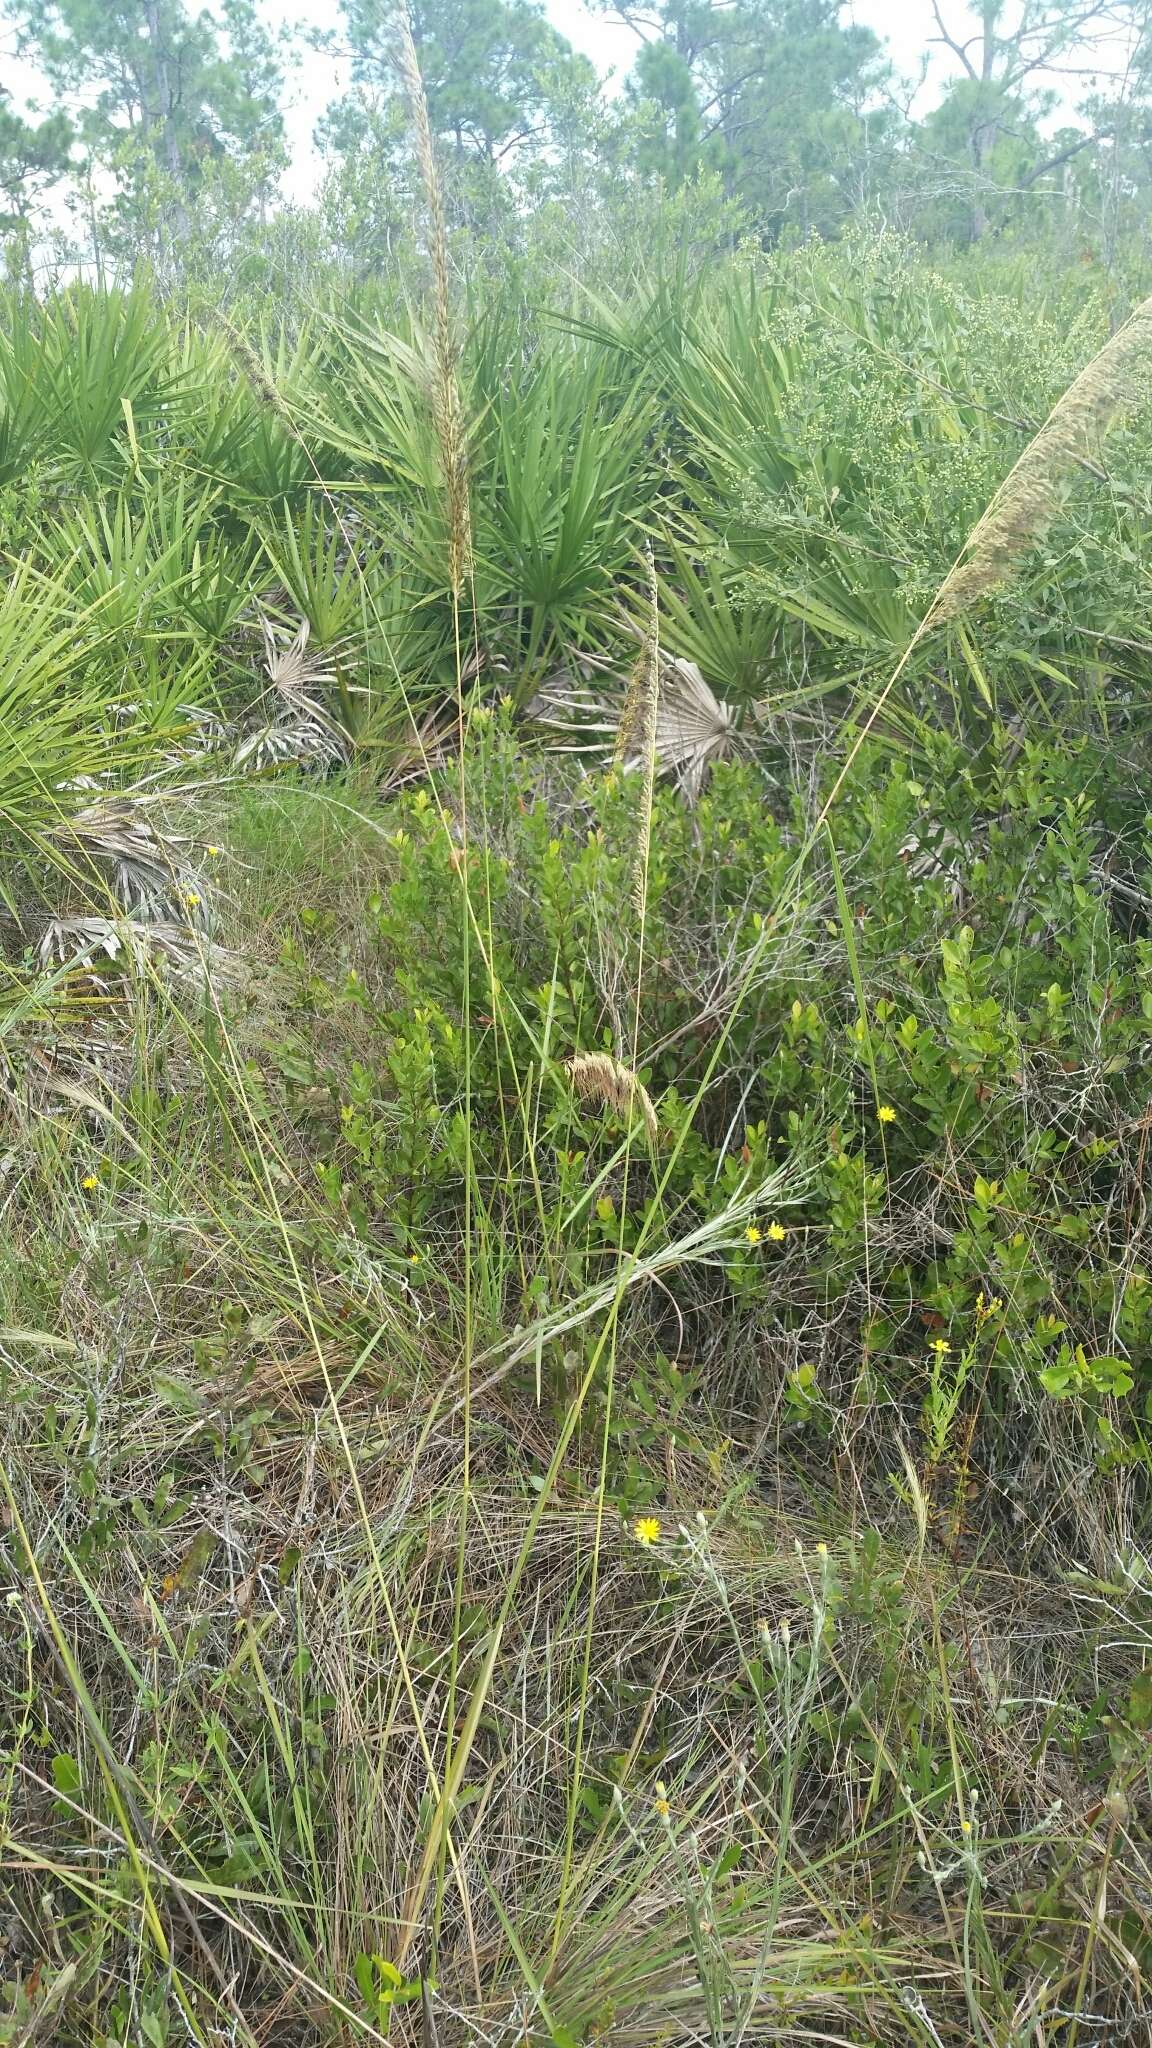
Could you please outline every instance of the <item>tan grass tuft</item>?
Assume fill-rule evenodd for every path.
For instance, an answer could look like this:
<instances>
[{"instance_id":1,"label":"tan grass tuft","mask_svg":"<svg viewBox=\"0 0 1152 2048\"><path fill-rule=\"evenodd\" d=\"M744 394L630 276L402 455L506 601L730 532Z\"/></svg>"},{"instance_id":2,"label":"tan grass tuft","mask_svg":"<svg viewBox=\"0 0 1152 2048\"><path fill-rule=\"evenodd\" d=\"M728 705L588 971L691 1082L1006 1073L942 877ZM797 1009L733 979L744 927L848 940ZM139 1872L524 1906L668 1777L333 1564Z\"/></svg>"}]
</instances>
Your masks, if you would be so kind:
<instances>
[{"instance_id":1,"label":"tan grass tuft","mask_svg":"<svg viewBox=\"0 0 1152 2048\"><path fill-rule=\"evenodd\" d=\"M471 562L471 528L466 445L450 294L447 232L441 184L436 164L426 96L409 10L402 0L397 12L399 31L399 66L414 128L416 151L428 214L428 248L433 284L433 405L448 511L450 585L455 599L459 600Z\"/></svg>"},{"instance_id":2,"label":"tan grass tuft","mask_svg":"<svg viewBox=\"0 0 1152 2048\"><path fill-rule=\"evenodd\" d=\"M659 1135L658 1118L650 1096L633 1069L605 1053L577 1053L564 1064L577 1096L586 1101L598 1102L613 1109L624 1117L638 1110L643 1119L650 1141L655 1145Z\"/></svg>"},{"instance_id":3,"label":"tan grass tuft","mask_svg":"<svg viewBox=\"0 0 1152 2048\"><path fill-rule=\"evenodd\" d=\"M955 616L981 595L1006 581L1020 557L1041 538L1058 506L1058 482L1072 465L1091 461L1113 415L1136 391L1135 369L1141 356L1152 344L1152 297L1146 299L1072 382L993 497L969 538L962 556L942 584L925 619L922 632Z\"/></svg>"}]
</instances>

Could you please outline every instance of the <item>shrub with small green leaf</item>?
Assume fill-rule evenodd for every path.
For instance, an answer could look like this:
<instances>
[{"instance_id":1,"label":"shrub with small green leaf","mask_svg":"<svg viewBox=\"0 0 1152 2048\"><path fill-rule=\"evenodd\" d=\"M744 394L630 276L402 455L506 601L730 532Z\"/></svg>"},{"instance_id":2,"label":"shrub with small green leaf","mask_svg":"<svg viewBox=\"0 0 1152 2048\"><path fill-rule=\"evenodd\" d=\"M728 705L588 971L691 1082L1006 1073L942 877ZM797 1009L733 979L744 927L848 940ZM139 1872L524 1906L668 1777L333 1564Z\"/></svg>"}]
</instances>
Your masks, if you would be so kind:
<instances>
[{"instance_id":1,"label":"shrub with small green leaf","mask_svg":"<svg viewBox=\"0 0 1152 2048\"><path fill-rule=\"evenodd\" d=\"M960 1423L976 1417L992 1448L1043 1393L1076 1396L1086 1416L1120 1396L1106 1448L1138 1454L1151 1385L1144 1346L1152 1300L1127 1128L1152 1062L1152 945L1118 909L1099 871L1108 799L1085 757L1001 739L982 781L942 742L928 780L878 752L863 757L832 818L842 892L820 847L796 882L796 856L808 823L798 797L781 800L752 761L720 767L695 811L657 790L643 924L636 893L639 781L615 770L588 778L521 751L503 713L475 718L463 768L406 794L385 816L360 965L318 980L333 1014L356 1011L356 1059L326 1061L310 1022L318 981L306 934L296 942L297 1027L277 1050L286 1085L328 1103L318 1172L327 1198L368 1242L419 1258L433 1239L438 1266L463 1274L466 1188L483 1190L487 1226L508 1248L504 1313L522 1318L540 1290L585 1285L601 1261L655 1237L670 1244L783 1166L797 1189L781 1214L758 1214L708 1271L685 1270L649 1306L659 1341L671 1351L686 1328L720 1360L743 1354L743 1400L780 1400L794 1425L821 1428L849 1403L864 1361L878 1414L891 1402L927 1430L937 1459ZM577 1099L564 1063L581 1051L632 1060L656 1107L657 1142L621 1110Z\"/></svg>"}]
</instances>

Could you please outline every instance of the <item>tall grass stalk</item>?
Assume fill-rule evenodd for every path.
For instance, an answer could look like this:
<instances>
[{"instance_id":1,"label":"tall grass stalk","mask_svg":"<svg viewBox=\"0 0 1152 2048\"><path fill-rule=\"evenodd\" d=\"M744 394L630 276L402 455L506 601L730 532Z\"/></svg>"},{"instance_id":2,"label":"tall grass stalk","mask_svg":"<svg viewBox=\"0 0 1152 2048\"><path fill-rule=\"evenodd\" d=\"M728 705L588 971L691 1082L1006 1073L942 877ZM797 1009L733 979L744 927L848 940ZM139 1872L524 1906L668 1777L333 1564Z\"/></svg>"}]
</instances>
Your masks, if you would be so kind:
<instances>
[{"instance_id":1,"label":"tall grass stalk","mask_svg":"<svg viewBox=\"0 0 1152 2048\"><path fill-rule=\"evenodd\" d=\"M1137 372L1152 343L1152 301L1149 297L1095 355L1056 402L1043 426L1023 451L967 539L854 738L800 857L805 860L848 778L864 744L920 646L940 626L961 615L971 603L1003 581L1028 547L1038 538L1057 507L1059 481L1071 463L1087 454L1118 408L1137 393Z\"/></svg>"},{"instance_id":2,"label":"tall grass stalk","mask_svg":"<svg viewBox=\"0 0 1152 2048\"><path fill-rule=\"evenodd\" d=\"M433 290L433 397L435 422L441 450L447 511L449 581L454 600L459 604L466 585L471 559L471 527L465 427L460 391L458 353L452 313L447 229L442 187L436 162L426 95L408 7L402 0L397 10L399 66L406 93L427 212L427 239Z\"/></svg>"},{"instance_id":3,"label":"tall grass stalk","mask_svg":"<svg viewBox=\"0 0 1152 2048\"><path fill-rule=\"evenodd\" d=\"M648 615L643 644L621 724L621 751L640 744L643 782L632 879L632 898L638 921L635 974L632 993L631 1069L605 1055L579 1055L569 1062L569 1071L579 1086L606 1089L618 1102L627 1100L629 1112L639 1105L650 1146L655 1153L659 1132L653 1105L636 1072L639 1063L653 798L656 774L656 721L660 675L658 591L651 547L647 549ZM606 1332L602 1421L587 1620L584 1635L571 1779L568 1789L564 1849L550 1951L550 1967L556 1964L574 1870L576 1824L580 1806L605 1518L608 1508L609 1465L618 1356L619 1320L631 1266L623 1235L629 1204L632 1152L630 1134L624 1157L620 1214L619 1275L609 1311Z\"/></svg>"},{"instance_id":4,"label":"tall grass stalk","mask_svg":"<svg viewBox=\"0 0 1152 2048\"><path fill-rule=\"evenodd\" d=\"M425 88L406 0L400 0L398 11L399 65L407 96L427 214L427 241L433 292L433 412L442 465L447 519L449 581L452 603L461 768L459 789L462 847L460 911L463 961L465 1069L464 1104L466 1161L465 1218L463 1433L454 1608L448 1698L444 1788L437 1805L435 1938L439 1932L449 1840L450 1798L454 1772L456 1705L470 1507L472 1410L471 1387L474 1307L473 1249L477 1207L471 1156L472 1106L472 1044L470 952L475 914L470 895L470 841L467 796L463 770L465 728L461 611L471 560L471 524L465 436L449 274L448 238L442 188L435 156ZM466 1763L473 1731L466 1720L461 1736L461 1755ZM423 1872L410 1901L414 1912L422 1902ZM411 1933L405 1936L402 1954L406 1955ZM492 986L491 998L495 1006L499 994Z\"/></svg>"}]
</instances>

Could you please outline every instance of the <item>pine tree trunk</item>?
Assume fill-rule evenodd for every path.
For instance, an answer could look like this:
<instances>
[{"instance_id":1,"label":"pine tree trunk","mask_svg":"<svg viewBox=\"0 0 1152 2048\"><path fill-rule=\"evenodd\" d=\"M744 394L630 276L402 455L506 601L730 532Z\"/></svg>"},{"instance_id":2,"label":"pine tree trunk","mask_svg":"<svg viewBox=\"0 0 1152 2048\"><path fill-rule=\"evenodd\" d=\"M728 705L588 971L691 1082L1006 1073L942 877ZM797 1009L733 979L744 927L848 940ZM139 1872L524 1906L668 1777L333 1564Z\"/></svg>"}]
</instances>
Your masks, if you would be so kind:
<instances>
[{"instance_id":1,"label":"pine tree trunk","mask_svg":"<svg viewBox=\"0 0 1152 2048\"><path fill-rule=\"evenodd\" d=\"M173 194L167 220L167 232L172 243L178 247L187 241L189 222L184 196L184 171L175 121L175 102L160 10L159 0L145 0L145 16L152 58L156 97L155 116L160 128L164 162L172 182Z\"/></svg>"}]
</instances>

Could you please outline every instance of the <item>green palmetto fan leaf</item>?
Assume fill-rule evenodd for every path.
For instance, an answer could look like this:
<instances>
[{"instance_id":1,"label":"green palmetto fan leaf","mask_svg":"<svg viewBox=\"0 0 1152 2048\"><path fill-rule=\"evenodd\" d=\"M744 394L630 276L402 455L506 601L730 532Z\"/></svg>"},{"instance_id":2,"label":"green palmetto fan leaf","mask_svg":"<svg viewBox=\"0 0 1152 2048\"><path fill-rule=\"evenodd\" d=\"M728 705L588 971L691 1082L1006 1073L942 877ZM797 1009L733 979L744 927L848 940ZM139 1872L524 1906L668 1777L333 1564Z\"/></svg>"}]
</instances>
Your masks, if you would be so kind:
<instances>
[{"instance_id":1,"label":"green palmetto fan leaf","mask_svg":"<svg viewBox=\"0 0 1152 2048\"><path fill-rule=\"evenodd\" d=\"M71 591L76 606L99 605L102 626L122 636L125 666L137 661L142 645L170 649L176 641L192 639L212 653L251 600L257 545L251 535L238 542L222 535L214 522L218 492L178 480L159 480L144 494L129 484L64 507L40 537L37 553L47 570Z\"/></svg>"},{"instance_id":2,"label":"green palmetto fan leaf","mask_svg":"<svg viewBox=\"0 0 1152 2048\"><path fill-rule=\"evenodd\" d=\"M40 313L32 346L21 363L10 357L9 389L14 392L19 378L40 390L52 421L51 459L61 471L110 480L123 473L130 459L129 439L162 418L165 407L175 395L166 322L146 291L117 292L75 286L51 301Z\"/></svg>"},{"instance_id":3,"label":"green palmetto fan leaf","mask_svg":"<svg viewBox=\"0 0 1152 2048\"><path fill-rule=\"evenodd\" d=\"M502 391L491 399L474 460L477 547L496 602L510 619L505 649L524 679L513 693L522 698L558 646L602 644L618 590L635 560L637 516L652 495L651 462L645 445L652 413L648 399L618 396L604 362L588 352L565 359L553 346L527 368L509 367Z\"/></svg>"},{"instance_id":4,"label":"green palmetto fan leaf","mask_svg":"<svg viewBox=\"0 0 1152 2048\"><path fill-rule=\"evenodd\" d=\"M722 560L715 552L715 537L703 525L689 525L687 545L672 537L665 542L669 565L661 585L661 638L667 652L697 664L704 677L726 698L742 708L764 694L773 673L779 668L781 611L759 593L749 602L745 567L734 565L727 547Z\"/></svg>"},{"instance_id":5,"label":"green palmetto fan leaf","mask_svg":"<svg viewBox=\"0 0 1152 2048\"><path fill-rule=\"evenodd\" d=\"M15 569L0 596L0 841L6 857L0 864L0 894L10 899L11 861L49 850L46 836L91 802L90 791L112 772L120 774L155 747L156 735L143 717L124 724L115 715L122 700L123 675L112 659L100 605L79 609L65 580L41 577L25 562Z\"/></svg>"},{"instance_id":6,"label":"green palmetto fan leaf","mask_svg":"<svg viewBox=\"0 0 1152 2048\"><path fill-rule=\"evenodd\" d=\"M261 528L262 549L297 613L308 622L311 636L324 648L331 648L364 623L366 577L381 556L379 548L359 546L361 519L351 507L338 505L318 495L308 498L299 512L282 508L280 519Z\"/></svg>"}]
</instances>

